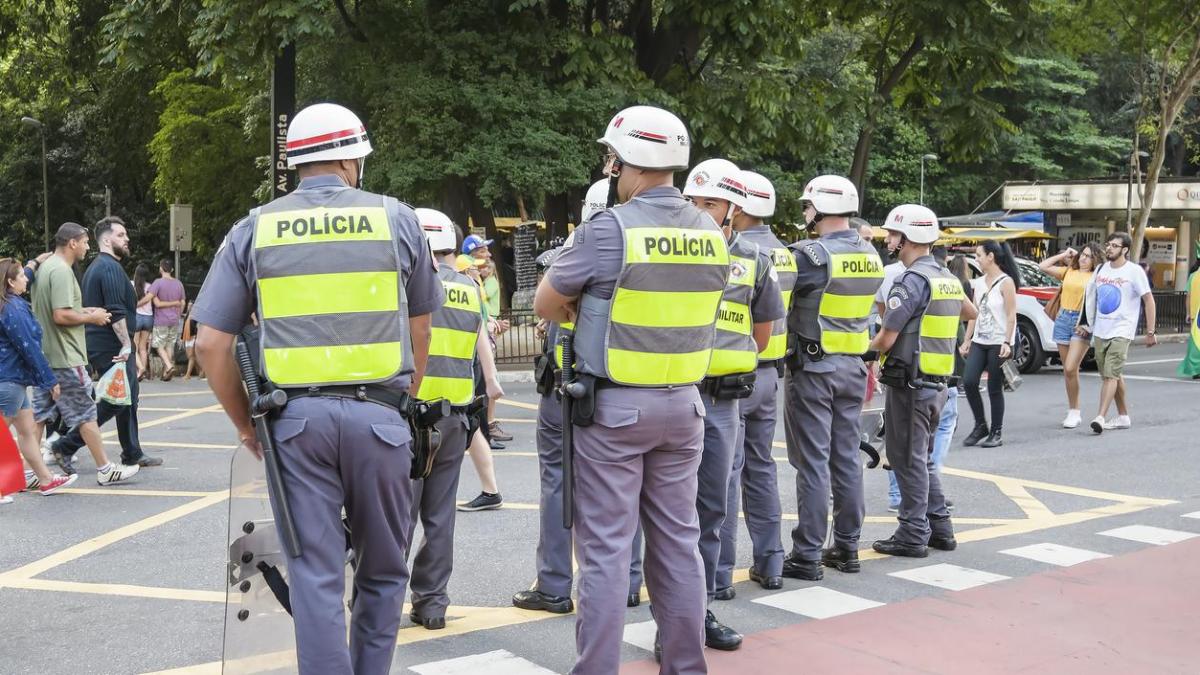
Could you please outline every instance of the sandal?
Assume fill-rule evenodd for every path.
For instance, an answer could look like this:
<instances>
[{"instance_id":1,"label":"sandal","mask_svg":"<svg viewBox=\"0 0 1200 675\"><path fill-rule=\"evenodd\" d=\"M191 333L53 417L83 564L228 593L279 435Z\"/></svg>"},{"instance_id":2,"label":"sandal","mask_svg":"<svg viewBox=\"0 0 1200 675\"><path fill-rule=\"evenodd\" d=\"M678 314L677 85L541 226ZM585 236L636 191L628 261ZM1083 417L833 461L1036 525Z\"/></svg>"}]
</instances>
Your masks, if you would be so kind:
<instances>
[{"instance_id":1,"label":"sandal","mask_svg":"<svg viewBox=\"0 0 1200 675\"><path fill-rule=\"evenodd\" d=\"M169 382L174 377L175 371L174 366L170 366L166 369L165 369L162 375L162 382Z\"/></svg>"}]
</instances>

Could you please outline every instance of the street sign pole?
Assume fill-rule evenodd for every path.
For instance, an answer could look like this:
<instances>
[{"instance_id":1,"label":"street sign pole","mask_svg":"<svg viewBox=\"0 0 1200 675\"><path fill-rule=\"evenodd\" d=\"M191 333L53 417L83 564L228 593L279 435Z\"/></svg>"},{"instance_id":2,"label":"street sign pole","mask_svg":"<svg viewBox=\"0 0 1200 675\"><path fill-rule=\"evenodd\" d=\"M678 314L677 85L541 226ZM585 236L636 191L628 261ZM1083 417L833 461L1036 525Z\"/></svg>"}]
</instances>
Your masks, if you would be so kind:
<instances>
[{"instance_id":1,"label":"street sign pole","mask_svg":"<svg viewBox=\"0 0 1200 675\"><path fill-rule=\"evenodd\" d=\"M279 198L289 193L295 183L293 173L287 169L286 150L287 131L295 112L295 47L289 43L276 56L274 62L271 96L272 144L271 152L272 160L272 199Z\"/></svg>"}]
</instances>

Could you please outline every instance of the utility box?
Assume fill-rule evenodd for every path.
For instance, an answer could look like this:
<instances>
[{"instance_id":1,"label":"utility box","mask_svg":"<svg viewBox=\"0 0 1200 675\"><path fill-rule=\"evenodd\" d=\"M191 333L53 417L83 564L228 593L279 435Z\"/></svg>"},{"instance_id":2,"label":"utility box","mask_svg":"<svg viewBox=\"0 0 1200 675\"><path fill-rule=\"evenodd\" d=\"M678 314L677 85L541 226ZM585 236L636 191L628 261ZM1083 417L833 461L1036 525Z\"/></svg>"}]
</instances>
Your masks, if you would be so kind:
<instances>
[{"instance_id":1,"label":"utility box","mask_svg":"<svg viewBox=\"0 0 1200 675\"><path fill-rule=\"evenodd\" d=\"M170 208L170 250L180 252L192 252L192 206L184 204L172 204Z\"/></svg>"}]
</instances>

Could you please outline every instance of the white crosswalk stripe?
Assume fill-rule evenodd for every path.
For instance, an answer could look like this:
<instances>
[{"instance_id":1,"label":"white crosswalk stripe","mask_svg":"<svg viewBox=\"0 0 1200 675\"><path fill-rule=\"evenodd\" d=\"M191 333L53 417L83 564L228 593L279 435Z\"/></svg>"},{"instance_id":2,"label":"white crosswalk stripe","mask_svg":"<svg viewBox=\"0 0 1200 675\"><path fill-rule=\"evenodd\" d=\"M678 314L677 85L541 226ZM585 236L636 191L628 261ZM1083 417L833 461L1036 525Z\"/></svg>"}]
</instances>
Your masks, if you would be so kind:
<instances>
[{"instance_id":1,"label":"white crosswalk stripe","mask_svg":"<svg viewBox=\"0 0 1200 675\"><path fill-rule=\"evenodd\" d=\"M770 595L753 600L753 602L773 607L816 619L824 619L881 606L885 604L823 587L814 586Z\"/></svg>"},{"instance_id":2,"label":"white crosswalk stripe","mask_svg":"<svg viewBox=\"0 0 1200 675\"><path fill-rule=\"evenodd\" d=\"M1059 566L1070 566L1093 560L1111 557L1107 554L1051 543L1041 543L1000 551L1001 553Z\"/></svg>"},{"instance_id":3,"label":"white crosswalk stripe","mask_svg":"<svg viewBox=\"0 0 1200 675\"><path fill-rule=\"evenodd\" d=\"M420 675L476 675L480 673L491 675L556 675L554 672L502 649L489 652L410 666L409 669Z\"/></svg>"},{"instance_id":4,"label":"white crosswalk stripe","mask_svg":"<svg viewBox=\"0 0 1200 675\"><path fill-rule=\"evenodd\" d=\"M1185 514L1181 517L1195 519L1200 519L1200 511Z\"/></svg>"},{"instance_id":5,"label":"white crosswalk stripe","mask_svg":"<svg viewBox=\"0 0 1200 675\"><path fill-rule=\"evenodd\" d=\"M652 620L650 621L628 624L624 625L623 640L627 643L649 652L653 652L653 646L656 629L656 622Z\"/></svg>"},{"instance_id":6,"label":"white crosswalk stripe","mask_svg":"<svg viewBox=\"0 0 1200 675\"><path fill-rule=\"evenodd\" d=\"M949 590L959 591L1007 579L1010 577L950 564L941 563L912 569L889 573L890 576Z\"/></svg>"},{"instance_id":7,"label":"white crosswalk stripe","mask_svg":"<svg viewBox=\"0 0 1200 675\"><path fill-rule=\"evenodd\" d=\"M1199 536L1195 533L1142 525L1131 525L1101 532L1100 535L1118 538L1147 544L1162 545L1176 543Z\"/></svg>"}]
</instances>

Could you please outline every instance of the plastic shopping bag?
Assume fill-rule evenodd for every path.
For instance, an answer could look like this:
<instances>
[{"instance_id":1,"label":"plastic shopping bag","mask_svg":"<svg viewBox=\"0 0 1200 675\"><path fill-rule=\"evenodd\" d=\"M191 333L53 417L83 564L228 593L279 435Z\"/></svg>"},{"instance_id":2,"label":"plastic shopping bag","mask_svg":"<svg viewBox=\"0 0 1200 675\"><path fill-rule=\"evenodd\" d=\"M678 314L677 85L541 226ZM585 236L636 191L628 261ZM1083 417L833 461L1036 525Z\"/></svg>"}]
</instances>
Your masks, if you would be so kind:
<instances>
[{"instance_id":1,"label":"plastic shopping bag","mask_svg":"<svg viewBox=\"0 0 1200 675\"><path fill-rule=\"evenodd\" d=\"M132 403L127 379L126 364L122 362L114 364L99 380L96 385L97 398L114 405L128 406Z\"/></svg>"},{"instance_id":2,"label":"plastic shopping bag","mask_svg":"<svg viewBox=\"0 0 1200 675\"><path fill-rule=\"evenodd\" d=\"M7 425L0 424L0 495L4 495L19 492L25 488L26 483L24 475L22 461L16 444Z\"/></svg>"}]
</instances>

